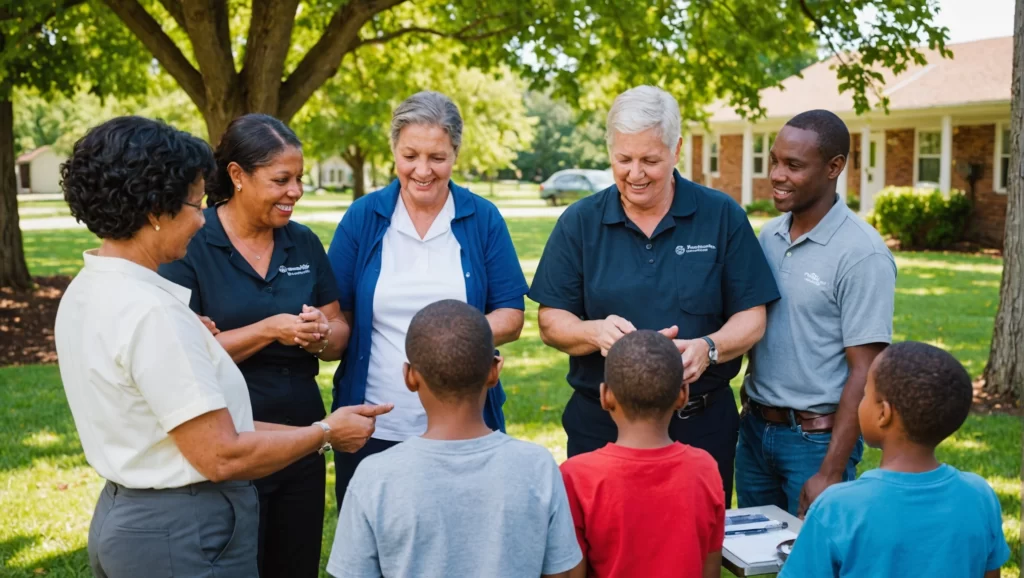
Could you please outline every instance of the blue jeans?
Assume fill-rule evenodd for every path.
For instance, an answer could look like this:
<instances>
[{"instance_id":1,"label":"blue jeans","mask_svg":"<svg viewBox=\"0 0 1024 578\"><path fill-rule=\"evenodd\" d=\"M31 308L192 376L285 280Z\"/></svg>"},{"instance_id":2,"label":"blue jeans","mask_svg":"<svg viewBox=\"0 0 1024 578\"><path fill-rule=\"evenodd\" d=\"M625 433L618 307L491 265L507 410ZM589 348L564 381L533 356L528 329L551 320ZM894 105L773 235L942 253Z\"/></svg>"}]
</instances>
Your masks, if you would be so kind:
<instances>
[{"instance_id":1,"label":"blue jeans","mask_svg":"<svg viewBox=\"0 0 1024 578\"><path fill-rule=\"evenodd\" d=\"M756 411L746 410L741 417L735 470L738 504L739 508L769 505L775 505L793 515L797 514L800 493L806 481L817 473L826 455L832 436L831 432L817 433L804 432L799 425L791 421L789 425L766 422ZM850 457L842 481L854 480L856 476L856 467L863 455L863 440L859 438Z\"/></svg>"}]
</instances>

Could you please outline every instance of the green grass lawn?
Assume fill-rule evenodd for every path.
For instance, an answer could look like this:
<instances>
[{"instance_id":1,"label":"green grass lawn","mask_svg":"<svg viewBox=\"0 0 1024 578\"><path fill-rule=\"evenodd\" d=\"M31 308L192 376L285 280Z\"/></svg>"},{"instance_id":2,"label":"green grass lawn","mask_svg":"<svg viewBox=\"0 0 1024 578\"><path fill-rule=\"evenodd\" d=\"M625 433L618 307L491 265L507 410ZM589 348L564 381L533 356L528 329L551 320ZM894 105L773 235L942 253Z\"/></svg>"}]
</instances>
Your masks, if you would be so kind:
<instances>
[{"instance_id":1,"label":"green grass lawn","mask_svg":"<svg viewBox=\"0 0 1024 578\"><path fill-rule=\"evenodd\" d=\"M507 183L494 183L493 195L491 191L491 184L470 182L465 185L486 197L500 207L540 208L548 206L547 202L540 198L537 184L523 183L519 185ZM344 211L352 202L352 193L339 193L320 190L319 192L307 192L296 206L296 215L322 212L333 212ZM19 218L24 220L62 216L70 216L70 210L64 200L41 200L25 199L18 202ZM368 191L376 190L368 186Z\"/></svg>"},{"instance_id":2,"label":"green grass lawn","mask_svg":"<svg viewBox=\"0 0 1024 578\"><path fill-rule=\"evenodd\" d=\"M0 568L0 577L88 577L86 546L87 526L102 482L85 461L63 392L57 366L0 368ZM998 297L1002 261L992 257L933 253L897 253L899 271L895 322L896 338L927 341L951 350L976 377L984 368ZM560 413L571 392L564 381L568 358L543 345L538 335L535 304L528 302L522 339L503 348L506 361L503 379L509 395L505 408L510 434L546 446L560 462L565 458L565 436L560 425ZM1021 421L1015 417L971 416L963 428L940 447L940 458L956 467L983 475L996 490L1003 508L1004 530L1014 553L1002 576L1017 576L1020 566L1020 515ZM72 274L81 266L81 251L98 244L86 230L25 232L23 237L33 275ZM509 219L508 224L525 272L531 279L554 219ZM324 563L334 534L333 462L328 464L328 519L324 531ZM330 397L330 377L336 364L324 364L319 381L326 404ZM319 222L312 227L326 244L331 239L335 225ZM868 449L861 470L877 467L880 452ZM763 220L753 222L758 229Z\"/></svg>"}]
</instances>

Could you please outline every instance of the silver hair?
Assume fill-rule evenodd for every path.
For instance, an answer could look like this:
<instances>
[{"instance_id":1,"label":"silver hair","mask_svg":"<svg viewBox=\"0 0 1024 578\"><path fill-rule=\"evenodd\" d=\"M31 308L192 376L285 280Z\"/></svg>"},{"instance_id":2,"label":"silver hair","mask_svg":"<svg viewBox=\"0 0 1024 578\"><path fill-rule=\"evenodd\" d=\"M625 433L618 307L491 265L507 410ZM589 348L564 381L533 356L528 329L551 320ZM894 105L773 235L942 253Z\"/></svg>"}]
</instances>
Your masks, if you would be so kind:
<instances>
[{"instance_id":1,"label":"silver hair","mask_svg":"<svg viewBox=\"0 0 1024 578\"><path fill-rule=\"evenodd\" d=\"M437 126L446 131L456 154L458 153L461 143L463 128L463 120L457 107L451 99L442 93L431 91L421 91L404 100L394 111L391 126L391 142L392 148L396 147L401 130L408 125L420 125Z\"/></svg>"},{"instance_id":2,"label":"silver hair","mask_svg":"<svg viewBox=\"0 0 1024 578\"><path fill-rule=\"evenodd\" d=\"M634 134L653 129L669 149L674 151L681 135L681 122L679 106L674 97L666 91L653 86L644 85L627 90L616 97L607 116L606 131L607 147L612 148L615 133Z\"/></svg>"}]
</instances>

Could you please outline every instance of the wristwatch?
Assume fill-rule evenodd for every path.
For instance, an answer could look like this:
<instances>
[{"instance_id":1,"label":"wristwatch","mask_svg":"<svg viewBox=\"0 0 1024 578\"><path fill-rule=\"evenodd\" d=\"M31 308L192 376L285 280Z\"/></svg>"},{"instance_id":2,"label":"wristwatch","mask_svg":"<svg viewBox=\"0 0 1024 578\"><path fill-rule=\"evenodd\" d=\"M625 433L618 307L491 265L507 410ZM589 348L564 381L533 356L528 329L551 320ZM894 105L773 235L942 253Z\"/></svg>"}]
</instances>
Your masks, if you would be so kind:
<instances>
[{"instance_id":1,"label":"wristwatch","mask_svg":"<svg viewBox=\"0 0 1024 578\"><path fill-rule=\"evenodd\" d=\"M329 436L331 429L329 425L322 421L318 421L311 425L316 425L323 429L324 435L324 441L323 445L319 448L318 453L321 455L328 451L332 451L333 449L329 441Z\"/></svg>"},{"instance_id":2,"label":"wristwatch","mask_svg":"<svg viewBox=\"0 0 1024 578\"><path fill-rule=\"evenodd\" d=\"M709 345L709 349L708 356L710 365L716 365L718 362L718 354L716 346L714 342L710 337L705 336L701 338Z\"/></svg>"}]
</instances>

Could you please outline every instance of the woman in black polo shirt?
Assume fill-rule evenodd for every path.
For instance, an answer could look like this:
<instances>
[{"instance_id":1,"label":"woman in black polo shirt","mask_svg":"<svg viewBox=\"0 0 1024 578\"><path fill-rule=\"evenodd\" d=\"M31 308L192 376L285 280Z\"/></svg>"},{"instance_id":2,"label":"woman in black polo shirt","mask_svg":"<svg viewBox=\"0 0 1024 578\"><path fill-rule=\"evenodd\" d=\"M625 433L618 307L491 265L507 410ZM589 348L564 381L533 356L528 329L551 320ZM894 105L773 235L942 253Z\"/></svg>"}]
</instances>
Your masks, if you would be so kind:
<instances>
[{"instance_id":1,"label":"woman in black polo shirt","mask_svg":"<svg viewBox=\"0 0 1024 578\"><path fill-rule=\"evenodd\" d=\"M190 308L207 319L208 326L242 371L249 390L254 420L287 425L307 425L324 417L325 407L316 382L320 359L338 359L348 340L349 328L339 308L337 287L321 241L306 227L290 220L295 203L302 197L303 160L300 141L286 125L271 116L252 114L237 118L227 129L216 152L217 172L207 185L206 224L189 244L185 258L159 268L161 275L192 290ZM324 510L325 458L315 452L281 471L255 482L260 500L259 557L261 577L314 577L318 575Z\"/></svg>"}]
</instances>

